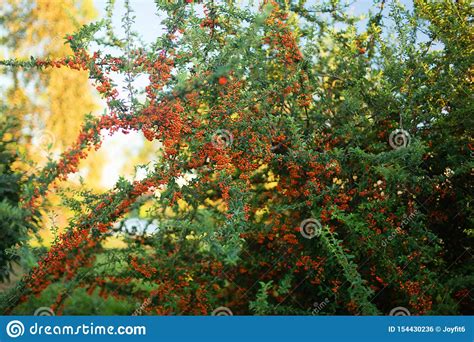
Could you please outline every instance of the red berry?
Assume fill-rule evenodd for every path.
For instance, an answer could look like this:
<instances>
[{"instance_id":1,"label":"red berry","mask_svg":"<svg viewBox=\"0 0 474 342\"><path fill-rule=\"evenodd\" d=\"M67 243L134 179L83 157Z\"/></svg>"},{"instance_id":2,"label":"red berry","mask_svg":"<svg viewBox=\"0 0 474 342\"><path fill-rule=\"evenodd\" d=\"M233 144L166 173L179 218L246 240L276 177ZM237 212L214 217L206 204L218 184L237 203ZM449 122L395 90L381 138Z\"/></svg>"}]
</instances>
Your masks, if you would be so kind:
<instances>
[{"instance_id":1,"label":"red berry","mask_svg":"<svg viewBox=\"0 0 474 342\"><path fill-rule=\"evenodd\" d=\"M228 81L226 77L222 76L220 78L219 76L218 82L220 85L224 85L227 84Z\"/></svg>"}]
</instances>

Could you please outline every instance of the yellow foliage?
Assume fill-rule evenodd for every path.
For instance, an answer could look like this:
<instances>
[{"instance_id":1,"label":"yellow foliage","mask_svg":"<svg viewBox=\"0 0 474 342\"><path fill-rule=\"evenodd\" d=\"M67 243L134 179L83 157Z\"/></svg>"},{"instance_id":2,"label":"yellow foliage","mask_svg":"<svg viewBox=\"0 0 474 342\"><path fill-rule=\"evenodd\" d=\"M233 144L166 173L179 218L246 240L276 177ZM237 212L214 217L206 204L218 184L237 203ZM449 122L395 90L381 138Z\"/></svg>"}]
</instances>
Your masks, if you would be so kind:
<instances>
[{"instance_id":1,"label":"yellow foliage","mask_svg":"<svg viewBox=\"0 0 474 342\"><path fill-rule=\"evenodd\" d=\"M85 115L91 112L97 108L92 95L87 72L64 69L49 69L41 74L40 81L34 83L35 88L31 89L33 78L28 75L13 75L15 82L8 94L8 102L9 106L17 109L15 114L21 119L24 125L37 130L48 130L55 138L53 149L60 149L72 143L79 131L79 127ZM6 20L5 27L15 38L13 48L6 51L7 57L13 57L21 59L27 59L31 56L48 56L52 58L59 58L72 54L72 50L64 42L64 37L73 32L79 27L95 18L97 14L93 6L92 0L64 0L60 1L40 0L27 2L20 0L6 0L13 10L14 15L9 16ZM24 35L14 34L24 30Z\"/></svg>"},{"instance_id":2,"label":"yellow foliage","mask_svg":"<svg viewBox=\"0 0 474 342\"><path fill-rule=\"evenodd\" d=\"M4 76L11 79L13 85L6 91L6 104L9 109L9 115L14 115L19 118L23 128L29 135L23 136L21 150L26 152L40 165L46 161L47 153L38 153L38 148L30 148L35 138L40 140L46 136L52 152L58 153L74 142L77 136L85 115L98 109L88 78L88 72L63 68L59 69L46 69L38 75L33 72L24 73L16 69ZM5 20L3 25L8 33L9 44L3 50L5 58L29 59L30 56L39 57L61 58L72 54L72 49L65 43L65 36L74 32L82 25L88 23L97 16L92 0L3 0L12 12ZM51 243L53 236L50 231L51 225L47 218L43 218L44 229L40 234L46 244ZM97 160L101 154L97 154L85 162L90 175L102 165ZM67 217L71 214L66 210L60 210L58 214L57 227L61 228L66 225ZM53 195L48 199L53 206L60 201ZM98 179L90 185L98 185ZM25 168L23 164L18 168Z\"/></svg>"}]
</instances>

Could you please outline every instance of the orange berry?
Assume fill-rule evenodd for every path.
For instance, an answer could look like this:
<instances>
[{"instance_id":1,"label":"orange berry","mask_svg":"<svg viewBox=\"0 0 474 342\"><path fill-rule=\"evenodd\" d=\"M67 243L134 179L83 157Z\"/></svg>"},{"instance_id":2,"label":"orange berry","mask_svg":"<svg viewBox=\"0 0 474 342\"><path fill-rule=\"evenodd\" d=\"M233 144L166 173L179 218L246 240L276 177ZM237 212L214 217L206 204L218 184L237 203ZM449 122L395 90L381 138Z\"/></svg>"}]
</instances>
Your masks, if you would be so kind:
<instances>
[{"instance_id":1,"label":"orange berry","mask_svg":"<svg viewBox=\"0 0 474 342\"><path fill-rule=\"evenodd\" d=\"M228 81L226 77L222 76L220 78L219 76L218 82L220 85L224 85L227 84Z\"/></svg>"}]
</instances>

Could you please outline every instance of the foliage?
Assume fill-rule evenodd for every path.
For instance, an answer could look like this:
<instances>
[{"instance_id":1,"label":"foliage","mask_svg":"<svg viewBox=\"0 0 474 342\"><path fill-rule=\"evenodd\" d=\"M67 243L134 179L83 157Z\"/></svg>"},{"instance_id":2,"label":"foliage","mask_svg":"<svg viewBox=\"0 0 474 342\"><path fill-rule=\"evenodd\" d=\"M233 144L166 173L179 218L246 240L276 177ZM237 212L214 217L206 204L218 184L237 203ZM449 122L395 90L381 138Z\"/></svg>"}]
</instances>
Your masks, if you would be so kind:
<instances>
[{"instance_id":1,"label":"foliage","mask_svg":"<svg viewBox=\"0 0 474 342\"><path fill-rule=\"evenodd\" d=\"M472 100L472 29L467 25L473 14L468 2L432 2L416 0L411 11L396 2L376 1L365 27L341 2L264 1L256 7L211 1L155 2L166 31L147 47L132 34L133 15L128 3L123 23L127 37L120 39L111 32L110 19L83 27L65 38L75 54L66 56L3 61L9 68L28 67L41 69L64 68L87 71L98 92L105 98L109 109L102 117L88 117L76 142L23 188L25 208L36 208L53 185L75 171L90 150L100 148L103 133L140 131L147 140L162 143L144 179L131 182L122 178L111 191L99 195L84 191L66 201L76 213L67 228L22 282L3 309L7 312L58 283L63 285L51 307L58 313L69 311L71 292L85 290L103 296L146 303L143 312L157 314L207 314L224 305L235 314L312 314L313 303L326 303L318 314L382 314L402 305L414 314L465 314L470 306L471 273L467 265L471 257L472 221L472 137ZM113 223L138 213L159 225L154 232L124 237L125 249L105 249L104 242L117 233ZM124 92L114 84L114 74L123 74L127 86ZM133 81L141 75L147 75L150 84L139 90ZM122 52L118 54L93 48L106 42Z\"/></svg>"},{"instance_id":2,"label":"foliage","mask_svg":"<svg viewBox=\"0 0 474 342\"><path fill-rule=\"evenodd\" d=\"M37 228L38 218L38 214L27 210L20 207L20 194L21 178L22 174L14 171L12 167L14 163L18 158L16 151L16 143L13 131L15 124L14 120L3 117L0 122L0 229L2 233L2 237L0 241L0 281L9 280L12 269L13 262L19 262L20 255L18 247L24 245L28 237L28 233L35 232Z\"/></svg>"}]
</instances>

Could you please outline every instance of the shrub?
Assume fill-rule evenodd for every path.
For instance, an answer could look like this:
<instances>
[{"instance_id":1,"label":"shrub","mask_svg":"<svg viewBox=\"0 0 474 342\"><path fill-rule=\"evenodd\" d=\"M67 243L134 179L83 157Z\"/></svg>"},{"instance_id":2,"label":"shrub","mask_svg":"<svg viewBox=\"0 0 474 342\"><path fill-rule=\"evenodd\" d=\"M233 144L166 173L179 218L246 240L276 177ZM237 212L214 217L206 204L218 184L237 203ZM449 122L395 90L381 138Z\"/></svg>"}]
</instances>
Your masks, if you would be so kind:
<instances>
[{"instance_id":1,"label":"shrub","mask_svg":"<svg viewBox=\"0 0 474 342\"><path fill-rule=\"evenodd\" d=\"M101 147L101 131L141 132L146 139L163 143L143 180L130 182L122 178L111 191L97 196L85 191L69 203L76 213L69 226L16 291L16 299L3 306L7 312L33 295L39 295L53 283L66 283L66 289L59 291L53 307L59 314L68 303L68 294L81 286L92 294L99 287L102 297L134 298L146 314L208 314L223 306L235 314L315 314L339 314L372 315L390 312L393 307L404 306L413 314L463 314L469 306L469 287L472 281L468 267L472 216L469 174L472 168L470 131L472 127L470 94L471 32L466 24L473 13L467 2L437 3L418 0L410 12L397 3L376 2L380 9L370 16L365 29L338 1L311 7L304 2L263 1L258 8L210 2L156 3L166 31L151 46L140 45L132 33L133 13L128 4L123 22L126 38L113 37L107 21L87 25L66 38L75 55L57 59L8 60L2 63L10 67L39 68L65 67L88 71L99 93L107 100L108 112L101 117L88 117L77 140L56 162L51 162L25 188L25 207L35 208L52 185L74 171L90 149ZM146 218L159 222L157 232L132 236L124 249L104 249L102 243L115 232L114 223L147 207ZM93 51L91 43L114 45L122 54ZM125 94L114 84L113 73L123 74L127 84ZM147 75L150 84L137 90L134 80L141 75ZM394 29L388 30L383 14L393 20Z\"/></svg>"}]
</instances>

